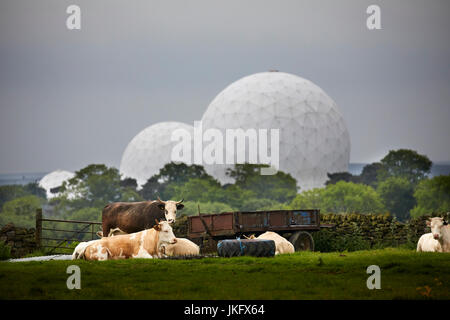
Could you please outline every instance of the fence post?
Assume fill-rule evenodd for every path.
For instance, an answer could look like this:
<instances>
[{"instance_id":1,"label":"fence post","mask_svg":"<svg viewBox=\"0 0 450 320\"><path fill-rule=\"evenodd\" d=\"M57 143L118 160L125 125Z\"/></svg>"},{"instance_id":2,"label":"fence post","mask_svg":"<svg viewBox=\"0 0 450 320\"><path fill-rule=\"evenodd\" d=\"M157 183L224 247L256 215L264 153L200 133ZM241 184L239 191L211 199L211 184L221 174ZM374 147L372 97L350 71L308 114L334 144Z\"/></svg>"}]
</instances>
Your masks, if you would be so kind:
<instances>
[{"instance_id":1,"label":"fence post","mask_svg":"<svg viewBox=\"0 0 450 320\"><path fill-rule=\"evenodd\" d=\"M39 249L41 246L42 225L42 210L43 209L39 208L37 209L36 210L36 221L35 236L35 240L37 249Z\"/></svg>"}]
</instances>

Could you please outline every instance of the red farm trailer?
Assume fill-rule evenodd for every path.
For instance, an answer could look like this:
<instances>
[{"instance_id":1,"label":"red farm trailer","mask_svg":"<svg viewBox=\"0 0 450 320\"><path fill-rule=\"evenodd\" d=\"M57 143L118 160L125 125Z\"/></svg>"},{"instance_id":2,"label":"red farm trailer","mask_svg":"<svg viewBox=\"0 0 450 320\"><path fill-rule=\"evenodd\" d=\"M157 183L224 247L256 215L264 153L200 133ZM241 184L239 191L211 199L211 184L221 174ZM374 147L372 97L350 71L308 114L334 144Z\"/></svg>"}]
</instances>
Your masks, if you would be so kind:
<instances>
[{"instance_id":1,"label":"red farm trailer","mask_svg":"<svg viewBox=\"0 0 450 320\"><path fill-rule=\"evenodd\" d=\"M203 214L188 217L188 237L196 243L202 243L202 240L208 238L217 241L223 239L235 238L253 234L258 235L267 231L273 231L286 237L294 246L296 251L305 250L314 250L314 242L310 232L317 231L322 227L331 227L331 225L320 225L320 210L278 210L266 211L244 212L225 212L217 214Z\"/></svg>"}]
</instances>

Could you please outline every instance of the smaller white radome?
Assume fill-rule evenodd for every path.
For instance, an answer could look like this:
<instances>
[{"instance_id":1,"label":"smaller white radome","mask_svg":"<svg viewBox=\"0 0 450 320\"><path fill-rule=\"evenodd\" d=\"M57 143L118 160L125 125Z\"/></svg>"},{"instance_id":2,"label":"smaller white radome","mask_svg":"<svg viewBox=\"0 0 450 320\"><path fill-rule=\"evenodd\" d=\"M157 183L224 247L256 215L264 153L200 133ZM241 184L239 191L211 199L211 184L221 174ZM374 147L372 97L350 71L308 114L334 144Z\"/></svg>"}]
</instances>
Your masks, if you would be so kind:
<instances>
[{"instance_id":1,"label":"smaller white radome","mask_svg":"<svg viewBox=\"0 0 450 320\"><path fill-rule=\"evenodd\" d=\"M127 178L135 178L140 189L147 181L152 176L159 173L159 170L172 161L171 157L172 149L179 142L171 140L172 134L175 130L180 129L186 130L193 136L193 126L179 122L160 122L146 128L137 134L130 142L127 146L123 154L120 166L120 172L122 179Z\"/></svg>"},{"instance_id":2,"label":"smaller white radome","mask_svg":"<svg viewBox=\"0 0 450 320\"><path fill-rule=\"evenodd\" d=\"M76 175L73 173L68 171L62 170L56 170L44 176L39 182L39 186L46 190L46 194L48 199L54 198L55 197L59 195L59 193L53 193L52 194L51 189L59 187L63 184L63 182L68 180L74 177Z\"/></svg>"}]
</instances>

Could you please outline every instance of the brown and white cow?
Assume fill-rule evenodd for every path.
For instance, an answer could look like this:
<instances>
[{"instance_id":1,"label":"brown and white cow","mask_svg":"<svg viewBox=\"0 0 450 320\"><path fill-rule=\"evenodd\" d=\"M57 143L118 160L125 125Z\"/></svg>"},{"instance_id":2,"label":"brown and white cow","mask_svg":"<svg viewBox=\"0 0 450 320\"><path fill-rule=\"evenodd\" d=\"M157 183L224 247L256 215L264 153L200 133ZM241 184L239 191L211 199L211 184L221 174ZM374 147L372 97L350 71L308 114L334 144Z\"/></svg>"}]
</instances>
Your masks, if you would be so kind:
<instances>
[{"instance_id":1,"label":"brown and white cow","mask_svg":"<svg viewBox=\"0 0 450 320\"><path fill-rule=\"evenodd\" d=\"M175 244L177 241L173 232L172 228L167 221L161 221L152 228L135 233L106 237L99 239L81 243L75 248L72 259L99 260L138 258L157 258L161 257L161 245Z\"/></svg>"},{"instance_id":2,"label":"brown and white cow","mask_svg":"<svg viewBox=\"0 0 450 320\"><path fill-rule=\"evenodd\" d=\"M417 251L432 252L450 252L450 227L444 219L439 217L434 217L427 220L427 226L431 228L431 233L424 234L420 238L417 245Z\"/></svg>"},{"instance_id":3,"label":"brown and white cow","mask_svg":"<svg viewBox=\"0 0 450 320\"><path fill-rule=\"evenodd\" d=\"M120 230L120 232L129 234L151 228L153 226L155 219L160 220L164 219L170 223L175 223L177 211L183 209L184 206L181 201L162 201L158 196L158 200L153 201L131 202L121 202L111 203L104 207L102 214L102 236L110 235L111 230L116 229Z\"/></svg>"},{"instance_id":4,"label":"brown and white cow","mask_svg":"<svg viewBox=\"0 0 450 320\"><path fill-rule=\"evenodd\" d=\"M163 244L161 247L161 252L166 255L169 256L188 256L199 255L200 253L200 249L198 245L188 239L184 238L177 238L177 242L174 244Z\"/></svg>"},{"instance_id":5,"label":"brown and white cow","mask_svg":"<svg viewBox=\"0 0 450 320\"><path fill-rule=\"evenodd\" d=\"M254 239L273 240L275 243L276 248L275 252L275 255L282 254L290 253L294 253L295 249L293 245L288 240L276 233L271 231L268 231L256 237L253 235L250 236L249 239Z\"/></svg>"}]
</instances>

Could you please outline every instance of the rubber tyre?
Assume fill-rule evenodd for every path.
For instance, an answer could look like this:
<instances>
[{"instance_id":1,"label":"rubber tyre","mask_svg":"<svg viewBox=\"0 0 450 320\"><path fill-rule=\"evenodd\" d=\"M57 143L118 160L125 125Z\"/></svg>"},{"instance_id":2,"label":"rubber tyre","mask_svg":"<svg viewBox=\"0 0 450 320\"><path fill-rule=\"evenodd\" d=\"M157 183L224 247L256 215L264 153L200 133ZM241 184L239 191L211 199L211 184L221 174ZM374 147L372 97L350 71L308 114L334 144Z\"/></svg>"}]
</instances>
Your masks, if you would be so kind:
<instances>
[{"instance_id":1,"label":"rubber tyre","mask_svg":"<svg viewBox=\"0 0 450 320\"><path fill-rule=\"evenodd\" d=\"M275 242L272 240L244 239L238 240L237 238L232 240L223 240L218 242L217 249L218 255L222 257L250 256L259 257L271 257L275 255Z\"/></svg>"},{"instance_id":2,"label":"rubber tyre","mask_svg":"<svg viewBox=\"0 0 450 320\"><path fill-rule=\"evenodd\" d=\"M295 233L288 240L294 245L295 251L314 251L314 241L310 233L303 231L299 231Z\"/></svg>"}]
</instances>

